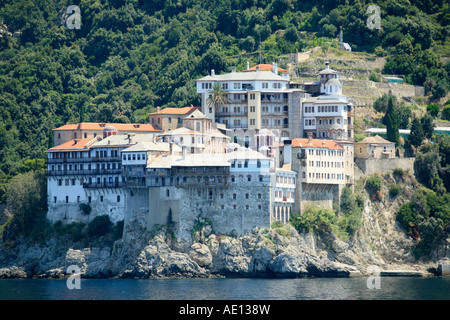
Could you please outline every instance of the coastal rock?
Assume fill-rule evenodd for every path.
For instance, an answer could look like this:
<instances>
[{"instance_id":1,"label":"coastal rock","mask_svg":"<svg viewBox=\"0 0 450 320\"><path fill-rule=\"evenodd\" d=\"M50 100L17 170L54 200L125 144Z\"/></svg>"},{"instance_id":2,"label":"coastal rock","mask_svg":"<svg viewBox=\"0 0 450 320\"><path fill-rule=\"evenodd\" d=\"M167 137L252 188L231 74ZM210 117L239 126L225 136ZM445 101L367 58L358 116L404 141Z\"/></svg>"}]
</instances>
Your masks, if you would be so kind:
<instances>
[{"instance_id":1,"label":"coastal rock","mask_svg":"<svg viewBox=\"0 0 450 320\"><path fill-rule=\"evenodd\" d=\"M221 237L218 244L219 245L213 244L211 254L212 254L213 264L212 272L216 273L225 274L248 274L249 270L249 264L252 258L245 254L244 250L242 246L242 242L237 239L228 237Z\"/></svg>"},{"instance_id":2,"label":"coastal rock","mask_svg":"<svg viewBox=\"0 0 450 320\"><path fill-rule=\"evenodd\" d=\"M172 277L180 276L189 277L203 277L208 275L208 273L194 261L190 257L188 254L174 251L169 247L162 236L158 235L143 249L135 261L124 271L118 276L126 278Z\"/></svg>"},{"instance_id":3,"label":"coastal rock","mask_svg":"<svg viewBox=\"0 0 450 320\"><path fill-rule=\"evenodd\" d=\"M20 268L16 266L11 266L13 267L0 268L0 279L14 279L27 278L27 274L24 270L23 268Z\"/></svg>"},{"instance_id":4,"label":"coastal rock","mask_svg":"<svg viewBox=\"0 0 450 320\"><path fill-rule=\"evenodd\" d=\"M199 265L199 266L208 268L212 263L212 255L208 247L205 245L197 242L197 243L192 244L189 251L189 257Z\"/></svg>"}]
</instances>

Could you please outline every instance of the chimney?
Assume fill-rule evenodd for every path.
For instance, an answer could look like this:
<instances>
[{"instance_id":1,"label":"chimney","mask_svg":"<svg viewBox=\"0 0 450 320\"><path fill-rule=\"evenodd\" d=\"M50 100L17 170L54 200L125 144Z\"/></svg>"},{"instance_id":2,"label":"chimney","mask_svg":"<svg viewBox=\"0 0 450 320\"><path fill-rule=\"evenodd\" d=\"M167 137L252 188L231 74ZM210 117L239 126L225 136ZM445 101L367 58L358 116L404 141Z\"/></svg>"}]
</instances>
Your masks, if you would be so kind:
<instances>
[{"instance_id":1,"label":"chimney","mask_svg":"<svg viewBox=\"0 0 450 320\"><path fill-rule=\"evenodd\" d=\"M184 145L182 148L182 158L184 161L186 154L186 148Z\"/></svg>"},{"instance_id":2,"label":"chimney","mask_svg":"<svg viewBox=\"0 0 450 320\"><path fill-rule=\"evenodd\" d=\"M290 140L285 140L283 141L284 145L283 150L284 150L283 155L284 156L283 163L286 164L291 163L292 161L292 141Z\"/></svg>"},{"instance_id":3,"label":"chimney","mask_svg":"<svg viewBox=\"0 0 450 320\"><path fill-rule=\"evenodd\" d=\"M250 69L250 64L248 60L247 63L247 70Z\"/></svg>"},{"instance_id":4,"label":"chimney","mask_svg":"<svg viewBox=\"0 0 450 320\"><path fill-rule=\"evenodd\" d=\"M157 109L157 113L161 112L160 111L160 107L158 105Z\"/></svg>"},{"instance_id":5,"label":"chimney","mask_svg":"<svg viewBox=\"0 0 450 320\"><path fill-rule=\"evenodd\" d=\"M277 63L273 62L273 72L274 74L278 74L278 68Z\"/></svg>"},{"instance_id":6,"label":"chimney","mask_svg":"<svg viewBox=\"0 0 450 320\"><path fill-rule=\"evenodd\" d=\"M310 131L308 134L308 144L312 144L312 134Z\"/></svg>"},{"instance_id":7,"label":"chimney","mask_svg":"<svg viewBox=\"0 0 450 320\"><path fill-rule=\"evenodd\" d=\"M329 61L326 61L325 64L325 69L328 69L329 67Z\"/></svg>"},{"instance_id":8,"label":"chimney","mask_svg":"<svg viewBox=\"0 0 450 320\"><path fill-rule=\"evenodd\" d=\"M232 73L235 73L236 71L236 67L232 67Z\"/></svg>"},{"instance_id":9,"label":"chimney","mask_svg":"<svg viewBox=\"0 0 450 320\"><path fill-rule=\"evenodd\" d=\"M256 71L259 72L259 66L260 65L256 66Z\"/></svg>"},{"instance_id":10,"label":"chimney","mask_svg":"<svg viewBox=\"0 0 450 320\"><path fill-rule=\"evenodd\" d=\"M214 77L215 75L215 70L213 69L211 69L211 76Z\"/></svg>"}]
</instances>

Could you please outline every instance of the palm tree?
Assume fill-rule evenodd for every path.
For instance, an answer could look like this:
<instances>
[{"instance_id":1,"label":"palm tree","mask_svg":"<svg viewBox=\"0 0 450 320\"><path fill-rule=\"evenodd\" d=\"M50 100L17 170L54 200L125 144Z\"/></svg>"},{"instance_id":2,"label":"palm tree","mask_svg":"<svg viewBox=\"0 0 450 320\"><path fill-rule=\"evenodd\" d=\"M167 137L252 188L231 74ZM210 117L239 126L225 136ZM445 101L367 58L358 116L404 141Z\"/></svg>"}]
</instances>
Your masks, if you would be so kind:
<instances>
[{"instance_id":1,"label":"palm tree","mask_svg":"<svg viewBox=\"0 0 450 320\"><path fill-rule=\"evenodd\" d=\"M221 84L216 82L213 86L209 93L210 93L209 97L207 99L207 103L208 107L213 108L217 114L219 112L221 107L230 102L230 101L228 97L228 92L227 90L223 88Z\"/></svg>"}]
</instances>

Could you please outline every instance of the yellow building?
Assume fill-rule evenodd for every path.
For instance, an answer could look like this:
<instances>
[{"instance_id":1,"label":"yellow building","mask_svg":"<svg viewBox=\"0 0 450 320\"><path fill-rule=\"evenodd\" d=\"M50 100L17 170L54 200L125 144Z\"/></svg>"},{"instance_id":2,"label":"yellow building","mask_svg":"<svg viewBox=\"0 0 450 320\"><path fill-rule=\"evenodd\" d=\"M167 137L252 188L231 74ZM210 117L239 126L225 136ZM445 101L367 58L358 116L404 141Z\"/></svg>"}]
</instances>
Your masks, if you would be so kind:
<instances>
[{"instance_id":1,"label":"yellow building","mask_svg":"<svg viewBox=\"0 0 450 320\"><path fill-rule=\"evenodd\" d=\"M196 110L201 109L193 106L188 107L180 108L167 108L161 109L157 106L157 111L149 114L149 123L156 126L160 129L165 132L169 131L174 130L182 126L182 119L190 115Z\"/></svg>"},{"instance_id":2,"label":"yellow building","mask_svg":"<svg viewBox=\"0 0 450 320\"><path fill-rule=\"evenodd\" d=\"M364 159L372 158L376 159L387 158L395 158L395 143L389 141L377 135L372 137L368 137L358 142L354 145L355 158L366 158Z\"/></svg>"}]
</instances>

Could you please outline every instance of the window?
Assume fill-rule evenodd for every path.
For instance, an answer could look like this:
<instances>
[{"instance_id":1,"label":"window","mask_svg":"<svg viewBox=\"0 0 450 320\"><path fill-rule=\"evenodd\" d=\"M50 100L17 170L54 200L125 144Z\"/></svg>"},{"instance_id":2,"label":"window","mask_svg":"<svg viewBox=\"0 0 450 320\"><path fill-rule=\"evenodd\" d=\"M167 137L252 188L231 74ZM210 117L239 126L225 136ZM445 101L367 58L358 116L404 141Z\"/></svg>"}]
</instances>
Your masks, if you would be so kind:
<instances>
[{"instance_id":1,"label":"window","mask_svg":"<svg viewBox=\"0 0 450 320\"><path fill-rule=\"evenodd\" d=\"M257 197L258 195L258 199L261 199L262 198L262 194L260 193L258 193Z\"/></svg>"},{"instance_id":2,"label":"window","mask_svg":"<svg viewBox=\"0 0 450 320\"><path fill-rule=\"evenodd\" d=\"M70 202L69 201L69 197L67 195L66 197L66 203Z\"/></svg>"},{"instance_id":3,"label":"window","mask_svg":"<svg viewBox=\"0 0 450 320\"><path fill-rule=\"evenodd\" d=\"M249 205L245 205L246 210L249 210Z\"/></svg>"},{"instance_id":4,"label":"window","mask_svg":"<svg viewBox=\"0 0 450 320\"><path fill-rule=\"evenodd\" d=\"M245 195L246 200L247 199L249 199L249 194L247 192Z\"/></svg>"},{"instance_id":5,"label":"window","mask_svg":"<svg viewBox=\"0 0 450 320\"><path fill-rule=\"evenodd\" d=\"M120 195L118 195L117 197L117 201L119 204L120 200Z\"/></svg>"},{"instance_id":6,"label":"window","mask_svg":"<svg viewBox=\"0 0 450 320\"><path fill-rule=\"evenodd\" d=\"M232 196L234 200L238 197L237 196L234 192Z\"/></svg>"},{"instance_id":7,"label":"window","mask_svg":"<svg viewBox=\"0 0 450 320\"><path fill-rule=\"evenodd\" d=\"M233 209L237 209L237 205L235 203L233 206Z\"/></svg>"},{"instance_id":8,"label":"window","mask_svg":"<svg viewBox=\"0 0 450 320\"><path fill-rule=\"evenodd\" d=\"M100 202L103 202L103 196L100 196Z\"/></svg>"},{"instance_id":9,"label":"window","mask_svg":"<svg viewBox=\"0 0 450 320\"><path fill-rule=\"evenodd\" d=\"M166 189L166 197L170 197L170 190L168 189Z\"/></svg>"},{"instance_id":10,"label":"window","mask_svg":"<svg viewBox=\"0 0 450 320\"><path fill-rule=\"evenodd\" d=\"M57 201L57 197L55 196L53 199L55 204Z\"/></svg>"}]
</instances>

